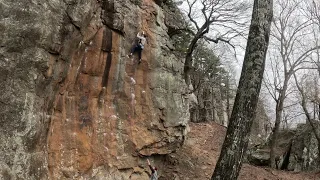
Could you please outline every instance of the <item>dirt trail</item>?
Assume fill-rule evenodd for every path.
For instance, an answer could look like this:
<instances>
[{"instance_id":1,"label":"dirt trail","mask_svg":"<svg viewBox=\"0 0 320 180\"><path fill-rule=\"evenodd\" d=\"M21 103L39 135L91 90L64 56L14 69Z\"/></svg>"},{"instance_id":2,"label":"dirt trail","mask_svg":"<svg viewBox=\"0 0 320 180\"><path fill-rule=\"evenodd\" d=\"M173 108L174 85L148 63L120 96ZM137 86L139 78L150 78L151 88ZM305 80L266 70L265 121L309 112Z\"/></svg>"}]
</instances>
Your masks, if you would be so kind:
<instances>
[{"instance_id":1,"label":"dirt trail","mask_svg":"<svg viewBox=\"0 0 320 180\"><path fill-rule=\"evenodd\" d=\"M220 153L220 151L224 138L226 132L226 128L213 122L209 123L190 123L191 130L188 134L185 144L181 149L167 158L163 169L165 176L160 178L162 180L205 180L210 179L213 170ZM246 164L244 164L240 173L239 180L320 180L320 173L300 173L284 171L279 171L268 168L258 167Z\"/></svg>"}]
</instances>

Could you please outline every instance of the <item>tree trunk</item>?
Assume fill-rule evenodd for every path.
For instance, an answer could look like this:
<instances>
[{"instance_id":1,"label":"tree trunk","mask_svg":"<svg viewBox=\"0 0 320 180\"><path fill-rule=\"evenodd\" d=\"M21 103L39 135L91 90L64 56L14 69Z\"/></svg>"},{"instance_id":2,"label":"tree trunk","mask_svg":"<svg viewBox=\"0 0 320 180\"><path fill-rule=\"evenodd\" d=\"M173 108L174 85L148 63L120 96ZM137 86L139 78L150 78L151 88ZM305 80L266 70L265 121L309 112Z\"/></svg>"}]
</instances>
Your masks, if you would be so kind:
<instances>
[{"instance_id":1,"label":"tree trunk","mask_svg":"<svg viewBox=\"0 0 320 180\"><path fill-rule=\"evenodd\" d=\"M186 56L184 66L184 77L185 81L188 86L191 84L190 72L192 67L192 53L189 54L189 52Z\"/></svg>"},{"instance_id":2,"label":"tree trunk","mask_svg":"<svg viewBox=\"0 0 320 180\"><path fill-rule=\"evenodd\" d=\"M275 125L273 129L272 128L272 133L270 145L270 161L269 163L270 167L275 168L277 168L277 164L275 155L275 151L277 146L277 140L279 132L281 119L282 117L282 109L279 104L283 102L279 102L278 104L277 102L276 113Z\"/></svg>"},{"instance_id":3,"label":"tree trunk","mask_svg":"<svg viewBox=\"0 0 320 180\"><path fill-rule=\"evenodd\" d=\"M320 141L318 141L318 164L320 167Z\"/></svg>"},{"instance_id":4,"label":"tree trunk","mask_svg":"<svg viewBox=\"0 0 320 180\"><path fill-rule=\"evenodd\" d=\"M191 84L190 73L192 72L190 72L192 68L192 54L195 48L198 41L201 37L204 34L200 34L200 31L198 31L198 32L195 36L191 41L188 47L185 59L184 68L184 75L185 81L188 86Z\"/></svg>"},{"instance_id":5,"label":"tree trunk","mask_svg":"<svg viewBox=\"0 0 320 180\"><path fill-rule=\"evenodd\" d=\"M270 159L269 163L270 167L278 169L278 165L276 161L275 151L277 147L277 142L280 126L281 121L282 117L284 102L288 86L289 80L290 79L292 74L288 73L290 74L286 74L285 79L283 84L283 88L280 90L279 95L280 93L276 106L276 114L275 125L272 131L272 133L270 145Z\"/></svg>"},{"instance_id":6,"label":"tree trunk","mask_svg":"<svg viewBox=\"0 0 320 180\"><path fill-rule=\"evenodd\" d=\"M220 156L213 174L210 180L236 180L242 165L242 159L247 147L250 134L250 130L254 119L264 71L267 48L269 41L270 28L273 12L272 10L273 0L255 0L247 45L242 71L236 96L225 140L223 144Z\"/></svg>"},{"instance_id":7,"label":"tree trunk","mask_svg":"<svg viewBox=\"0 0 320 180\"><path fill-rule=\"evenodd\" d=\"M229 79L229 74L227 77L226 87L227 85L226 90L227 92L226 93L227 107L226 106L227 115L227 119L230 119L230 89L229 82L230 84Z\"/></svg>"},{"instance_id":8,"label":"tree trunk","mask_svg":"<svg viewBox=\"0 0 320 180\"><path fill-rule=\"evenodd\" d=\"M320 121L320 104L318 104L318 121ZM320 153L319 156L320 158ZM320 149L320 148L319 147L319 149Z\"/></svg>"}]
</instances>

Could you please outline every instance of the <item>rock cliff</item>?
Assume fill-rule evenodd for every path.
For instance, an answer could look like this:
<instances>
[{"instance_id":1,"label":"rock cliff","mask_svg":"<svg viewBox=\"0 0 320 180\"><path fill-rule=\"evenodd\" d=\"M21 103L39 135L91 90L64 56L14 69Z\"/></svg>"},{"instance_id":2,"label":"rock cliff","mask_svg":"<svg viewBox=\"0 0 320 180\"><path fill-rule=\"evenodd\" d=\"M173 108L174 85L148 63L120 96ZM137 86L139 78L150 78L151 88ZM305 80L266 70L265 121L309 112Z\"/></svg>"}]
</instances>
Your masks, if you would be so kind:
<instances>
[{"instance_id":1,"label":"rock cliff","mask_svg":"<svg viewBox=\"0 0 320 180\"><path fill-rule=\"evenodd\" d=\"M306 171L319 171L320 167L320 156L318 148L318 142L311 127L309 123L307 121L307 124L299 124L297 128L295 136L292 140L292 143L290 148L286 150L285 155L281 159L282 164L287 163L286 166L287 169L297 171L295 172ZM317 133L319 133L320 126L320 122L314 121L315 127L317 127L318 131ZM288 158L286 163L285 159L286 158L286 156Z\"/></svg>"},{"instance_id":2,"label":"rock cliff","mask_svg":"<svg viewBox=\"0 0 320 180\"><path fill-rule=\"evenodd\" d=\"M284 129L279 132L278 145L275 152L276 152L277 161L278 169L298 172L305 171L318 171L320 167L319 166L319 158L318 143L316 139L313 131L309 123L305 124L299 124L296 129ZM250 163L259 166L267 166L269 162L270 156L270 150L269 145L267 142L266 144L258 145L250 149L248 153L249 154L248 159ZM319 129L320 125L318 121L314 121L315 126Z\"/></svg>"},{"instance_id":3,"label":"rock cliff","mask_svg":"<svg viewBox=\"0 0 320 180\"><path fill-rule=\"evenodd\" d=\"M183 60L173 55L174 48L168 35L167 19L162 7L163 2L150 0L56 0L51 1L39 0L0 0L0 7L0 95L0 178L2 179L147 179L149 172L145 165L145 156L159 157L174 151L182 144L187 129L187 122L189 118L187 88L182 77ZM137 58L130 59L126 57L138 31L142 30L148 35L148 42L142 55L142 62L138 65Z\"/></svg>"}]
</instances>

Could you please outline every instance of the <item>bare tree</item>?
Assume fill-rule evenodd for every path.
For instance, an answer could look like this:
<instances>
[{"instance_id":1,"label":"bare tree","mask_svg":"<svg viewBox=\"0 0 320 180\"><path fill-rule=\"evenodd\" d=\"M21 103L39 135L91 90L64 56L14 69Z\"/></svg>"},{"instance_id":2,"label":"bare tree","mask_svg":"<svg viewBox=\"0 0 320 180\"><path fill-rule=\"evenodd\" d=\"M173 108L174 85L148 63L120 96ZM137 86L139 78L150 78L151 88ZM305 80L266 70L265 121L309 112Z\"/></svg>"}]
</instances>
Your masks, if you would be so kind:
<instances>
[{"instance_id":1,"label":"bare tree","mask_svg":"<svg viewBox=\"0 0 320 180\"><path fill-rule=\"evenodd\" d=\"M308 17L314 21L314 22L318 27L319 30L320 28L320 1L318 0L306 0L306 5L305 12Z\"/></svg>"},{"instance_id":2,"label":"bare tree","mask_svg":"<svg viewBox=\"0 0 320 180\"><path fill-rule=\"evenodd\" d=\"M306 66L310 65L310 61L307 60L310 55L320 47L318 46L313 46L305 39L310 37L312 21L306 18L300 13L302 1L294 0L276 0L275 7L276 11L271 32L273 43L271 44L274 49L272 53L277 54L270 58L271 60L271 75L267 73L267 75L264 81L269 92L276 104L275 111L276 112L275 123L272 132L270 147L270 166L276 169L275 153L277 145L277 139L283 112L285 100L292 92L290 89L290 80L293 74L298 70L307 68Z\"/></svg>"},{"instance_id":3,"label":"bare tree","mask_svg":"<svg viewBox=\"0 0 320 180\"><path fill-rule=\"evenodd\" d=\"M303 10L303 12L307 18L313 22L313 36L316 46L319 46L319 42L320 24L320 1L318 0L305 0L306 4ZM316 51L316 55L311 57L311 61L316 65L318 71L319 77L320 75L320 51L318 48Z\"/></svg>"},{"instance_id":4,"label":"bare tree","mask_svg":"<svg viewBox=\"0 0 320 180\"><path fill-rule=\"evenodd\" d=\"M227 131L226 137L223 144L220 156L213 174L211 178L213 180L232 180L237 178L242 165L242 159L247 149L251 126L255 117L255 114L258 101L265 64L266 54L268 46L270 29L273 11L273 0L255 0L254 3L252 17L249 34L245 56L238 88L230 120Z\"/></svg>"},{"instance_id":5,"label":"bare tree","mask_svg":"<svg viewBox=\"0 0 320 180\"><path fill-rule=\"evenodd\" d=\"M320 1L318 0L319 1L312 0L312 2L311 6L307 6L309 7L310 18L314 23L313 35L316 46L319 46L319 41L320 41L319 37L320 29ZM316 113L316 108L318 112L318 119L320 122L320 98L318 86L316 86L315 93L316 93L313 100L314 106L314 113ZM316 52L312 57L311 55L311 61L315 64L318 74L318 78L320 78L320 49L318 48Z\"/></svg>"},{"instance_id":6,"label":"bare tree","mask_svg":"<svg viewBox=\"0 0 320 180\"><path fill-rule=\"evenodd\" d=\"M223 125L224 118L220 118L224 115L223 100L226 98L230 98L224 96L229 89L222 88L222 82L224 82L226 78L226 71L221 66L220 59L216 56L212 49L207 47L203 43L199 43L194 52L194 62L193 66L194 68L193 73L190 74L191 80L193 87L193 92L197 98L197 104L193 104L190 108L190 114L192 122L198 122L211 121L213 120Z\"/></svg>"},{"instance_id":7,"label":"bare tree","mask_svg":"<svg viewBox=\"0 0 320 180\"><path fill-rule=\"evenodd\" d=\"M241 1L235 0L223 0L225 1L217 0L186 0L188 7L186 11L186 14L192 25L195 29L186 28L187 31L191 33L192 37L187 49L185 58L184 69L184 77L187 84L190 85L190 79L189 75L192 68L192 55L197 43L201 38L209 42L217 43L221 41L229 44L234 47L230 41L235 37L243 35L245 30L244 27L246 27L246 14L248 8L248 4Z\"/></svg>"}]
</instances>

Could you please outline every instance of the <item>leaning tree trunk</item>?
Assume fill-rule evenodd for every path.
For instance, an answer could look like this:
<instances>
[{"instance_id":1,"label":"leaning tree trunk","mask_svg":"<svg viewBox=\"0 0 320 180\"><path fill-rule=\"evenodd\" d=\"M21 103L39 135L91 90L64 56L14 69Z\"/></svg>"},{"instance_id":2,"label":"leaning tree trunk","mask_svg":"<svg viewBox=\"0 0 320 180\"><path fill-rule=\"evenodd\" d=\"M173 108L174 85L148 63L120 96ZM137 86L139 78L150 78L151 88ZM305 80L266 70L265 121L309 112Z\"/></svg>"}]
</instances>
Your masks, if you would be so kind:
<instances>
[{"instance_id":1,"label":"leaning tree trunk","mask_svg":"<svg viewBox=\"0 0 320 180\"><path fill-rule=\"evenodd\" d=\"M184 77L185 81L188 86L191 84L190 73L191 75L192 63L192 55L198 41L207 31L204 31L204 26L200 28L200 29L197 33L193 38L188 46L187 52L185 57L184 70Z\"/></svg>"},{"instance_id":2,"label":"leaning tree trunk","mask_svg":"<svg viewBox=\"0 0 320 180\"><path fill-rule=\"evenodd\" d=\"M190 76L192 65L192 51L191 53L187 53L186 58L185 56L184 71L184 77L185 81L188 86L191 84L191 80Z\"/></svg>"},{"instance_id":3,"label":"leaning tree trunk","mask_svg":"<svg viewBox=\"0 0 320 180\"><path fill-rule=\"evenodd\" d=\"M254 2L253 11L249 34L245 56L242 71L236 96L225 140L223 144L220 156L213 174L210 180L235 180L238 176L241 168L243 155L244 155L247 148L251 128L255 115L265 65L266 54L269 41L270 28L273 12L272 8L273 0L255 0Z\"/></svg>"}]
</instances>

